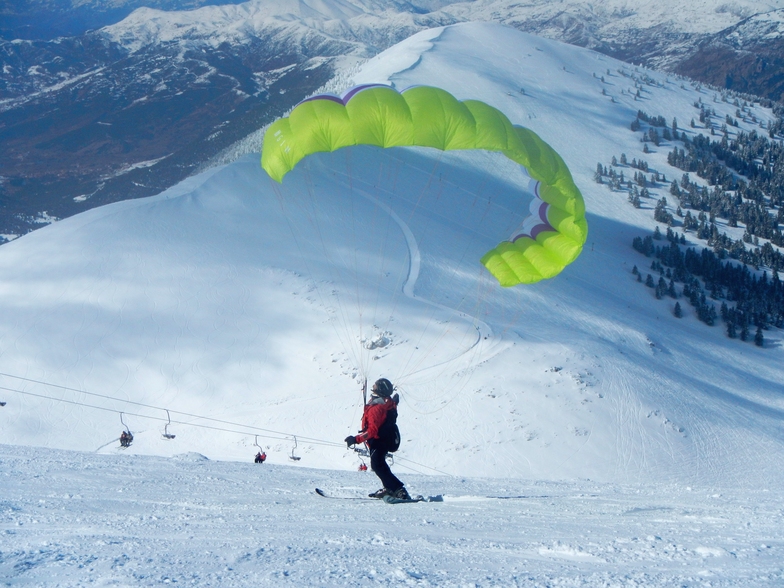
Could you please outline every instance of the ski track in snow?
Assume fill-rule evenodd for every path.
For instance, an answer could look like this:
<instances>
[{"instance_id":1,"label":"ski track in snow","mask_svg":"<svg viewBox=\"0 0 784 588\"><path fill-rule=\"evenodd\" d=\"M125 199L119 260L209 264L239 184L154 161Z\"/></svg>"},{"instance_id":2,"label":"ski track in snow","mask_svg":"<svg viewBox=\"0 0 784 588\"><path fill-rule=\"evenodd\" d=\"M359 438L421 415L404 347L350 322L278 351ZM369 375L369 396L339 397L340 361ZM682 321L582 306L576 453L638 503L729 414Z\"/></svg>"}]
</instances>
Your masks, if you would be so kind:
<instances>
[{"instance_id":1,"label":"ski track in snow","mask_svg":"<svg viewBox=\"0 0 784 588\"><path fill-rule=\"evenodd\" d=\"M421 256L415 236L404 220L389 207L366 191L355 187L354 191L373 203L387 213L400 228L405 238L409 254L409 272L402 289L403 293L410 299L422 302L430 306L443 310L456 319L460 319L469 323L476 329L476 338L466 349L454 357L446 359L438 363L430 364L427 369L438 369L459 359L469 357L483 341L493 337L493 332L490 326L476 317L471 317L451 307L432 301L425 297L416 295L414 291L420 270L421 262ZM502 342L494 340L490 347L485 347L468 359L478 362L499 352L504 346Z\"/></svg>"},{"instance_id":2,"label":"ski track in snow","mask_svg":"<svg viewBox=\"0 0 784 588\"><path fill-rule=\"evenodd\" d=\"M111 456L0 445L2 493L0 500L0 581L9 586L145 586L162 585L237 586L621 586L625 587L718 586L775 586L784 581L784 527L781 490L763 489L746 493L660 484L625 486L584 481L544 482L408 476L408 488L426 495L444 494L444 502L388 505L380 501L326 500L312 490L320 486L338 495L363 496L373 484L372 474L212 461L192 452L167 459L123 454Z\"/></svg>"}]
</instances>

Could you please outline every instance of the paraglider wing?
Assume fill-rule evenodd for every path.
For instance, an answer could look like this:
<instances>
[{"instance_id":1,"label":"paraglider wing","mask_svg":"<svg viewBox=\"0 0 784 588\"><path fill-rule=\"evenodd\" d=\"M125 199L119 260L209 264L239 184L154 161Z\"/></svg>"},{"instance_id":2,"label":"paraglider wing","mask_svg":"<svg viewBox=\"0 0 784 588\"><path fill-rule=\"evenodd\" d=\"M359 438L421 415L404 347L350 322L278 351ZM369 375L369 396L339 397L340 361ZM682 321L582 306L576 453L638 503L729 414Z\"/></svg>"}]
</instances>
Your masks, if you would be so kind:
<instances>
[{"instance_id":1,"label":"paraglider wing","mask_svg":"<svg viewBox=\"0 0 784 588\"><path fill-rule=\"evenodd\" d=\"M354 145L372 145L385 148L400 146L429 147L445 151L475 149L499 152L525 168L532 181L530 188L535 197L531 205L531 214L516 233L482 256L481 262L502 286L508 287L523 283L527 284L554 277L579 256L587 237L584 201L564 161L553 149L531 130L513 125L503 113L488 104L474 100L460 101L444 90L428 86L418 86L399 92L388 85L373 84L353 88L341 96L325 95L314 96L297 105L288 116L275 121L265 133L261 164L270 177L279 182L305 157L313 153L331 151Z\"/></svg>"}]
</instances>

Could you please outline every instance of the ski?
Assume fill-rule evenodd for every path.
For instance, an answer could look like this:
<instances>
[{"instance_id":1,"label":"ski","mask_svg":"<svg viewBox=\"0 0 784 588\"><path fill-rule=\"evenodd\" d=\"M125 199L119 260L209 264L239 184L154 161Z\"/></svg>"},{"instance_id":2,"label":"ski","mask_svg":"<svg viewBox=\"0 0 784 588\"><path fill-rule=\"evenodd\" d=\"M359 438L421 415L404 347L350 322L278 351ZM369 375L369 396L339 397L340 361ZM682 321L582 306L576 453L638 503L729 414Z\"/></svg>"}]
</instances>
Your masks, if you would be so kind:
<instances>
[{"instance_id":1,"label":"ski","mask_svg":"<svg viewBox=\"0 0 784 588\"><path fill-rule=\"evenodd\" d=\"M421 495L416 495L409 499L400 499L387 495L382 498L383 501L389 504L424 502L443 502L444 500L443 495L437 495L425 497ZM319 488L315 488L316 494L322 497L330 499L345 500L374 501L378 501L379 499L370 497L358 496L337 496L330 494Z\"/></svg>"},{"instance_id":2,"label":"ski","mask_svg":"<svg viewBox=\"0 0 784 588\"><path fill-rule=\"evenodd\" d=\"M330 499L347 500L352 500L373 501L378 499L368 497L356 496L335 496L327 493L323 490L319 488L316 488L315 491L319 496Z\"/></svg>"},{"instance_id":3,"label":"ski","mask_svg":"<svg viewBox=\"0 0 784 588\"><path fill-rule=\"evenodd\" d=\"M385 503L390 504L417 503L415 502L443 502L443 495L438 495L425 497L421 495L417 495L413 496L409 499L402 499L389 495L385 495L382 499Z\"/></svg>"}]
</instances>

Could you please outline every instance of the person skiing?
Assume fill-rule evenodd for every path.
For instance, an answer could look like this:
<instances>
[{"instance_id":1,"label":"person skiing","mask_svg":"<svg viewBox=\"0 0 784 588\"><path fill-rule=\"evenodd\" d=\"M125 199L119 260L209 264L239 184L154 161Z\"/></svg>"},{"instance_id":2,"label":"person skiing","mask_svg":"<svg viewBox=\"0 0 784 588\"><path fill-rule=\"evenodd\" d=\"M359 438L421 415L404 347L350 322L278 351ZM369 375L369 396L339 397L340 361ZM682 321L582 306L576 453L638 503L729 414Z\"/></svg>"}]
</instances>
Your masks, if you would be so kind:
<instances>
[{"instance_id":1,"label":"person skiing","mask_svg":"<svg viewBox=\"0 0 784 588\"><path fill-rule=\"evenodd\" d=\"M391 382L385 378L381 378L374 383L370 400L365 404L361 423L362 429L358 435L345 437L348 448L360 443L366 443L370 453L371 468L381 481L383 485L381 489L368 495L373 498L382 498L387 495L400 499L409 500L410 496L401 481L393 475L386 461L386 457L389 452L397 450L400 440L399 433L396 423L397 415L398 395L392 396L394 388Z\"/></svg>"}]
</instances>

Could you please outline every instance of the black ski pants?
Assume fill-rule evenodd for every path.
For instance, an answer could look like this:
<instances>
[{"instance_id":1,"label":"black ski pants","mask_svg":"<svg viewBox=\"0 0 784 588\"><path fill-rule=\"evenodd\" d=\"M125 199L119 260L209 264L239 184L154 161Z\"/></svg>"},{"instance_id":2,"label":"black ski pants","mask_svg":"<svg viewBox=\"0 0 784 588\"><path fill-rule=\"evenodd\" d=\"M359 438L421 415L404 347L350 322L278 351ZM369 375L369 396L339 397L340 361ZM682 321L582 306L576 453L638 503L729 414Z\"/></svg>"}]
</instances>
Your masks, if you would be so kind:
<instances>
[{"instance_id":1,"label":"black ski pants","mask_svg":"<svg viewBox=\"0 0 784 588\"><path fill-rule=\"evenodd\" d=\"M404 485L391 471L386 461L388 450L385 445L378 440L374 439L368 441L370 455L371 469L379 478L384 488L391 492L395 492L404 486Z\"/></svg>"}]
</instances>

